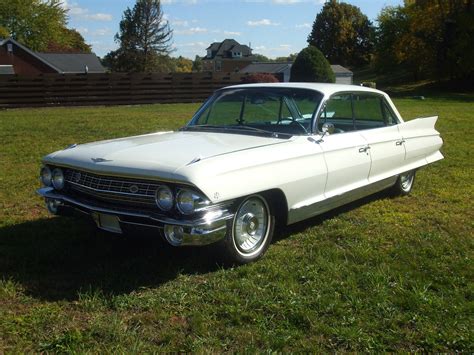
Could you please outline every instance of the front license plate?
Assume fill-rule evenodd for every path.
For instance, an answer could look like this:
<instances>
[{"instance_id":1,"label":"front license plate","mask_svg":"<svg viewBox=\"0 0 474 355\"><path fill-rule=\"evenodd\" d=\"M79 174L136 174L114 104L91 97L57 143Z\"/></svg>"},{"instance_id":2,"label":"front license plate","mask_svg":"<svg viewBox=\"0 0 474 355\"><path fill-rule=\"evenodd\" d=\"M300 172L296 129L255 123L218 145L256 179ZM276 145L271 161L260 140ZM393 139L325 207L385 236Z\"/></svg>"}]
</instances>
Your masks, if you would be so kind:
<instances>
[{"instance_id":1,"label":"front license plate","mask_svg":"<svg viewBox=\"0 0 474 355\"><path fill-rule=\"evenodd\" d=\"M120 226L119 219L117 216L99 213L97 216L97 224L99 228L112 232L117 233L122 233L122 230Z\"/></svg>"}]
</instances>

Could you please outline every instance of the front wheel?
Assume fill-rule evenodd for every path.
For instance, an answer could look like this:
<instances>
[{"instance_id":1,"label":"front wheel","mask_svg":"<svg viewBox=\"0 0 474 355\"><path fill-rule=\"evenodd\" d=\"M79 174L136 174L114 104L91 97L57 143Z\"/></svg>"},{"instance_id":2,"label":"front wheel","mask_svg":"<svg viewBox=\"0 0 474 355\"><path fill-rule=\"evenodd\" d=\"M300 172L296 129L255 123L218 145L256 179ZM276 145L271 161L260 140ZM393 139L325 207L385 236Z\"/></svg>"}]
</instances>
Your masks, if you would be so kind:
<instances>
[{"instance_id":1,"label":"front wheel","mask_svg":"<svg viewBox=\"0 0 474 355\"><path fill-rule=\"evenodd\" d=\"M265 198L260 195L254 195L246 198L242 201L237 209L231 224L229 223L228 231L226 236L221 245L225 252L227 261L242 264L252 262L259 259L266 251L272 239L274 229L275 219L271 212L270 206Z\"/></svg>"},{"instance_id":2,"label":"front wheel","mask_svg":"<svg viewBox=\"0 0 474 355\"><path fill-rule=\"evenodd\" d=\"M402 174L400 174L395 184L392 188L392 193L395 195L408 195L411 191L413 187L415 179L415 170L411 170Z\"/></svg>"}]
</instances>

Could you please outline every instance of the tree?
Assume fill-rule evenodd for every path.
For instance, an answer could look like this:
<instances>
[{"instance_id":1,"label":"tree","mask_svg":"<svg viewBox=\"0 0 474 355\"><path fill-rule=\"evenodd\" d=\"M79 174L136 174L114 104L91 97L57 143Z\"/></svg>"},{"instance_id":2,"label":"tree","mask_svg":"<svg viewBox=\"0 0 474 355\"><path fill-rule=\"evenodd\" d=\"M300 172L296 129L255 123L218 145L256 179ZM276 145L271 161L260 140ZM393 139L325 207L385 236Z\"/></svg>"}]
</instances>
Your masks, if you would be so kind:
<instances>
[{"instance_id":1,"label":"tree","mask_svg":"<svg viewBox=\"0 0 474 355\"><path fill-rule=\"evenodd\" d=\"M470 0L453 0L449 1L437 0L407 0L404 6L384 8L378 17L379 28L377 28L375 61L376 67L379 71L399 67L411 72L415 80L425 77L440 79L445 78L466 78L474 76L474 49L472 45L472 39L474 35L474 3Z\"/></svg>"},{"instance_id":2,"label":"tree","mask_svg":"<svg viewBox=\"0 0 474 355\"><path fill-rule=\"evenodd\" d=\"M50 41L47 46L45 52L50 52L73 53L91 53L91 46L87 44L81 34L77 30L65 28L61 30L62 34L61 42Z\"/></svg>"},{"instance_id":3,"label":"tree","mask_svg":"<svg viewBox=\"0 0 474 355\"><path fill-rule=\"evenodd\" d=\"M105 60L111 65L111 69L115 71L124 71L147 72L156 71L160 66L160 61L171 53L172 32L167 21L163 17L160 0L138 0L132 9L127 8L124 12L120 25L119 33L116 34L115 39L120 46L118 50L108 53Z\"/></svg>"},{"instance_id":4,"label":"tree","mask_svg":"<svg viewBox=\"0 0 474 355\"><path fill-rule=\"evenodd\" d=\"M327 1L321 11L316 17L310 34L308 37L308 43L320 49L325 55L331 63L352 67L358 67L368 63L370 60L373 49L374 29L371 23L358 7L334 0Z\"/></svg>"},{"instance_id":5,"label":"tree","mask_svg":"<svg viewBox=\"0 0 474 355\"><path fill-rule=\"evenodd\" d=\"M202 72L203 68L202 58L200 56L196 55L192 65L192 71L195 72Z\"/></svg>"},{"instance_id":6,"label":"tree","mask_svg":"<svg viewBox=\"0 0 474 355\"><path fill-rule=\"evenodd\" d=\"M8 29L2 26L0 26L0 38L6 38L10 36L8 35L10 35L8 30L6 30Z\"/></svg>"},{"instance_id":7,"label":"tree","mask_svg":"<svg viewBox=\"0 0 474 355\"><path fill-rule=\"evenodd\" d=\"M4 0L0 2L0 37L11 37L35 51L47 51L51 47L56 50L63 49L69 52L73 51L90 52L90 48L78 32L67 28L67 11L61 5L61 0Z\"/></svg>"},{"instance_id":8,"label":"tree","mask_svg":"<svg viewBox=\"0 0 474 355\"><path fill-rule=\"evenodd\" d=\"M291 68L291 82L322 82L335 83L335 76L328 61L320 50L315 47L310 45L301 51L296 58L296 59Z\"/></svg>"},{"instance_id":9,"label":"tree","mask_svg":"<svg viewBox=\"0 0 474 355\"><path fill-rule=\"evenodd\" d=\"M294 62L298 54L299 53L294 53L284 57L279 57L275 58L274 62Z\"/></svg>"},{"instance_id":10,"label":"tree","mask_svg":"<svg viewBox=\"0 0 474 355\"><path fill-rule=\"evenodd\" d=\"M185 58L181 56L177 57L179 58L173 58L173 61L175 65L175 72L184 73L188 73L192 72L193 65L193 61L187 58Z\"/></svg>"},{"instance_id":11,"label":"tree","mask_svg":"<svg viewBox=\"0 0 474 355\"><path fill-rule=\"evenodd\" d=\"M253 54L254 60L256 62L270 62L271 60L267 57L261 54Z\"/></svg>"}]
</instances>

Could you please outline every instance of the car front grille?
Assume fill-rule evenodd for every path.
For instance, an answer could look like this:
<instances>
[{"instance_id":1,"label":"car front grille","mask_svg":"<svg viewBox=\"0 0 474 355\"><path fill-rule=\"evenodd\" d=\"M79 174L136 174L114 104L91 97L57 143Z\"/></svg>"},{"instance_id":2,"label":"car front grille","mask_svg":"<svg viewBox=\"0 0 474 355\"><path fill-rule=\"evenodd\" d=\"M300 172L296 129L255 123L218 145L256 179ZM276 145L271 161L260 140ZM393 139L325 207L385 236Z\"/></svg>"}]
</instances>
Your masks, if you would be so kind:
<instances>
[{"instance_id":1,"label":"car front grille","mask_svg":"<svg viewBox=\"0 0 474 355\"><path fill-rule=\"evenodd\" d=\"M65 169L65 179L70 190L81 195L86 195L102 201L137 206L143 206L156 207L155 200L155 194L157 189L162 185L157 182L152 182L136 179L115 177L111 176L103 176L83 171L72 169Z\"/></svg>"}]
</instances>

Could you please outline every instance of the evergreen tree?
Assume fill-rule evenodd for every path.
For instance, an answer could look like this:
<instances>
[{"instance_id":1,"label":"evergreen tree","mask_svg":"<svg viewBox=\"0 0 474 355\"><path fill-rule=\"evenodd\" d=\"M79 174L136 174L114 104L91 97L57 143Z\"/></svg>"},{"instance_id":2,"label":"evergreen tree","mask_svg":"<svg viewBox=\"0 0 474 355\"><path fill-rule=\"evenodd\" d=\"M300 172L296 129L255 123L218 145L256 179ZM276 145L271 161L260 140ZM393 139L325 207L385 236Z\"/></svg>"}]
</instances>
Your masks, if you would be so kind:
<instances>
[{"instance_id":1,"label":"evergreen tree","mask_svg":"<svg viewBox=\"0 0 474 355\"><path fill-rule=\"evenodd\" d=\"M167 21L163 17L160 0L138 0L132 9L127 8L124 12L120 25L119 33L116 34L115 39L120 45L118 50L108 53L104 59L113 71L119 71L148 72L157 71L160 67L160 61L171 53L172 32Z\"/></svg>"},{"instance_id":2,"label":"evergreen tree","mask_svg":"<svg viewBox=\"0 0 474 355\"><path fill-rule=\"evenodd\" d=\"M335 76L331 68L329 63L320 50L313 46L309 46L302 50L297 56L291 68L291 82L322 82L335 83Z\"/></svg>"}]
</instances>

